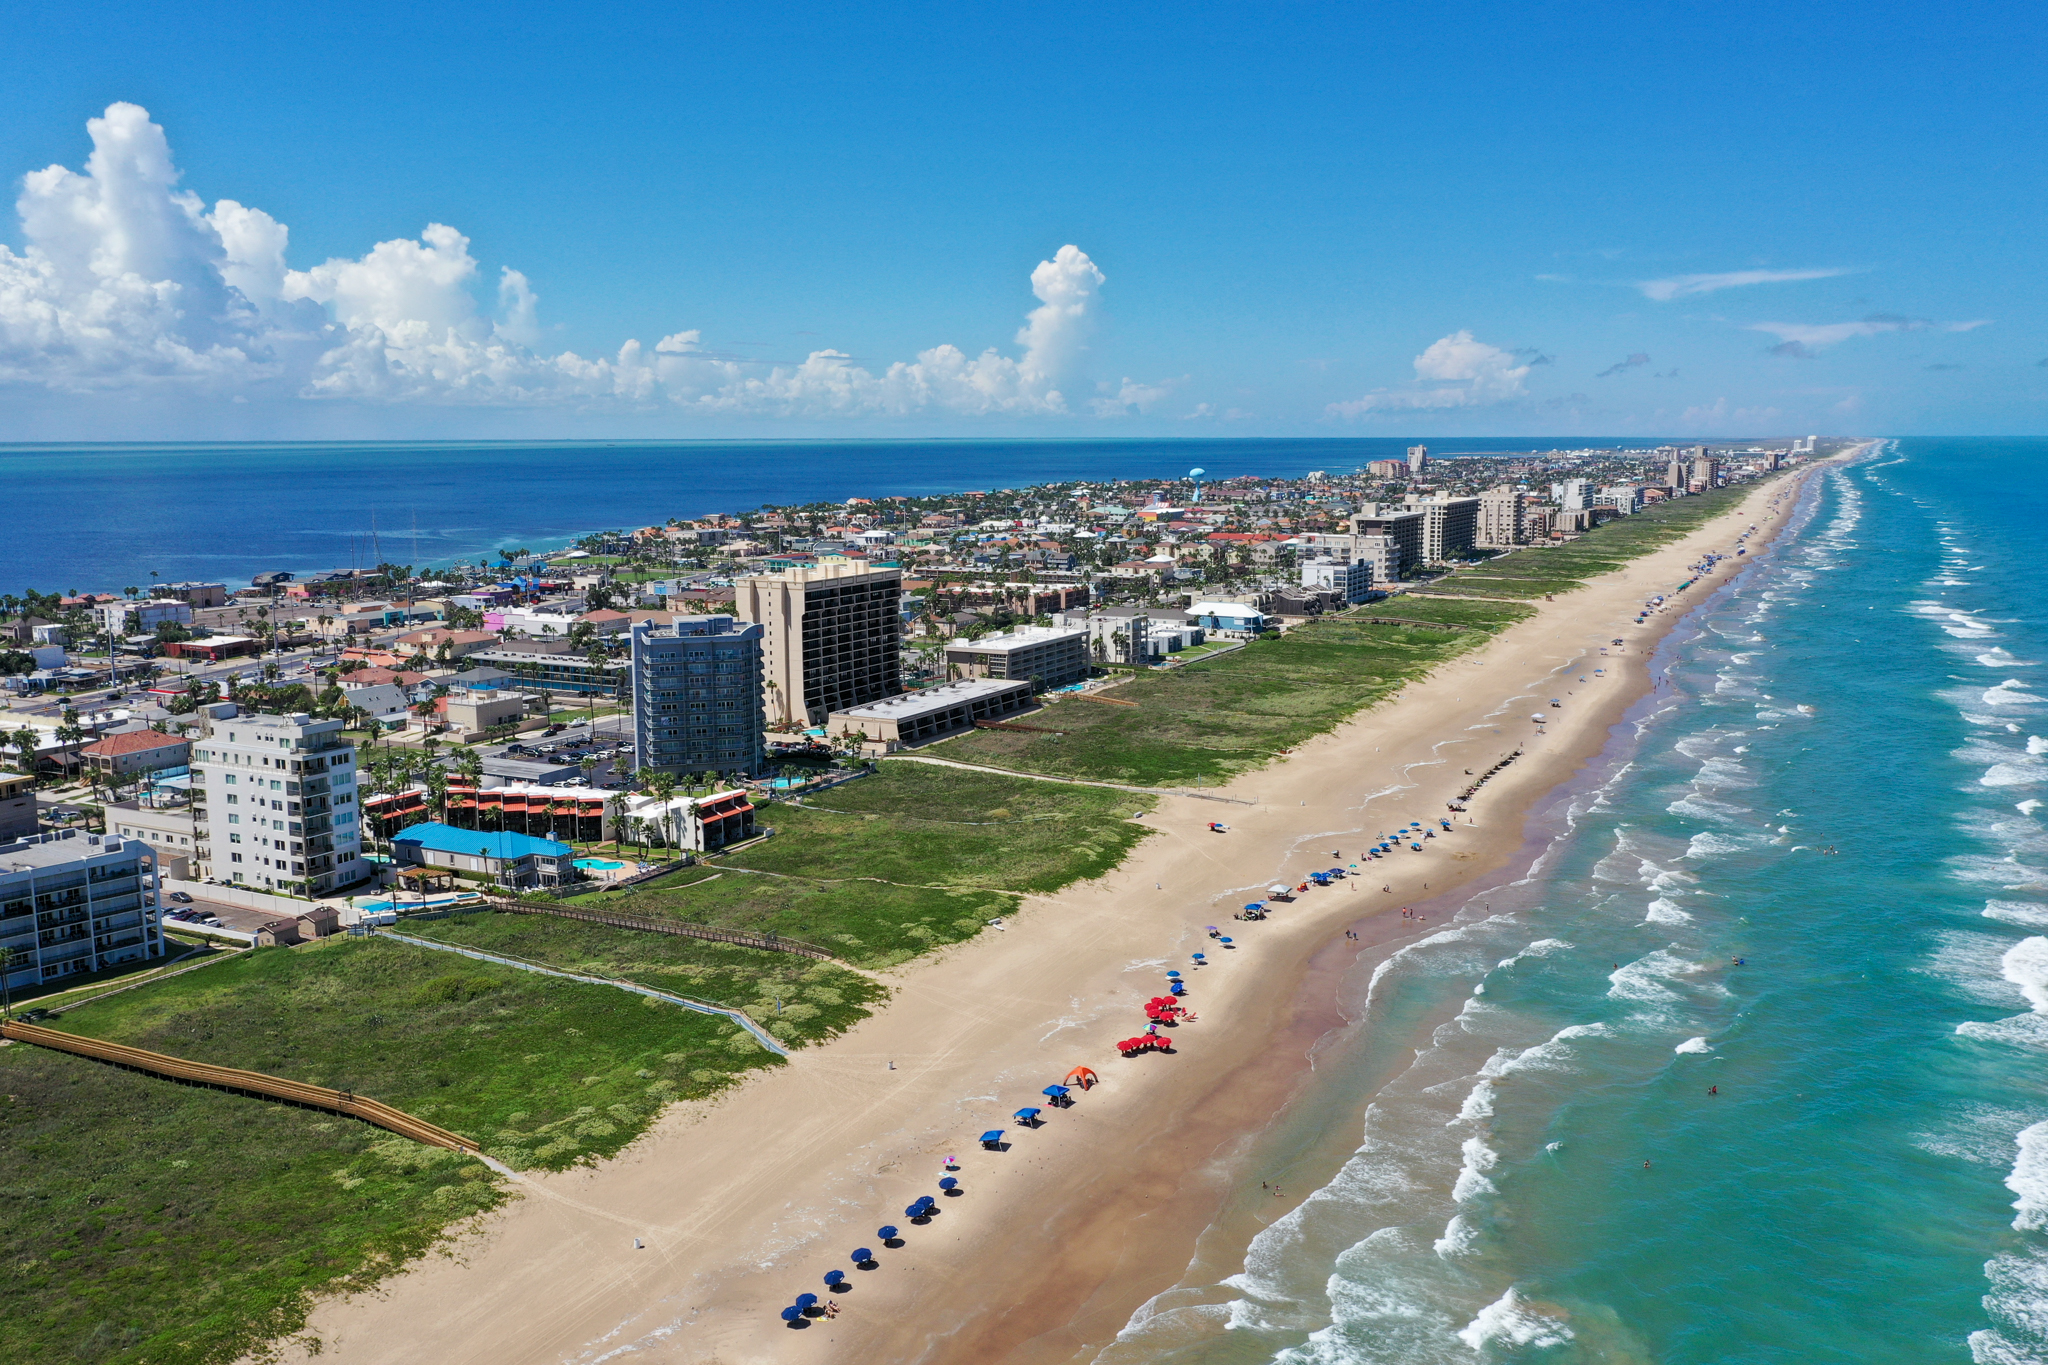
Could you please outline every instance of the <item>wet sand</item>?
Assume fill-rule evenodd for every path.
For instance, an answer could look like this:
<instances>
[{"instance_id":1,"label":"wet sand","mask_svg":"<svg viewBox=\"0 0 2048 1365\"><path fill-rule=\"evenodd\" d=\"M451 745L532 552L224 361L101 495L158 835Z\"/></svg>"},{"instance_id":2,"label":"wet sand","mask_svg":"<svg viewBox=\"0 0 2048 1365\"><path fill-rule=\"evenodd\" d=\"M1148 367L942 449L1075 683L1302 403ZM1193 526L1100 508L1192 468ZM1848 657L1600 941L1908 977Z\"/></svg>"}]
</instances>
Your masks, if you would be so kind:
<instances>
[{"instance_id":1,"label":"wet sand","mask_svg":"<svg viewBox=\"0 0 2048 1365\"><path fill-rule=\"evenodd\" d=\"M1008 925L888 974L897 996L880 1014L713 1101L676 1106L628 1152L599 1168L526 1178L523 1199L487 1219L447 1257L428 1259L372 1294L321 1305L310 1324L327 1362L721 1361L1051 1362L1084 1359L1111 1340L1140 1304L1181 1277L1196 1238L1238 1189L1246 1146L1305 1080L1309 1049L1341 1024L1335 982L1365 950L1418 929L1397 913L1499 872L1521 855L1529 810L1601 751L1625 709L1648 691L1647 658L1656 640L1746 561L1728 561L1640 628L1634 610L1753 522L1767 535L1789 514L1795 477L1771 483L1687 538L1565 596L1379 707L1220 791L1247 806L1169 795L1143 821L1158 831L1106 878L1026 901ZM1228 917L1270 883L1358 860L1380 830L1447 815L1446 802L1518 744L1525 754L1484 786L1454 831L1279 907L1265 924L1236 924ZM1143 1031L1142 1001L1163 991L1168 967L1187 972L1198 1022L1174 1030L1174 1052L1122 1060L1111 1044ZM839 1317L792 1330L776 1312L837 1267L852 1277ZM1104 1082L1029 1131L1008 1116L1083 1063ZM907 1224L903 1207L935 1187L945 1155L960 1156L962 1190L927 1227ZM984 1153L971 1139L996 1126L1008 1130L1009 1151ZM882 1223L902 1227L905 1246L884 1250L873 1234ZM1205 924L1225 926L1239 946L1226 952L1203 935ZM876 1247L878 1269L853 1270L848 1251ZM1627 647L1603 659L1598 649L1618 636Z\"/></svg>"}]
</instances>

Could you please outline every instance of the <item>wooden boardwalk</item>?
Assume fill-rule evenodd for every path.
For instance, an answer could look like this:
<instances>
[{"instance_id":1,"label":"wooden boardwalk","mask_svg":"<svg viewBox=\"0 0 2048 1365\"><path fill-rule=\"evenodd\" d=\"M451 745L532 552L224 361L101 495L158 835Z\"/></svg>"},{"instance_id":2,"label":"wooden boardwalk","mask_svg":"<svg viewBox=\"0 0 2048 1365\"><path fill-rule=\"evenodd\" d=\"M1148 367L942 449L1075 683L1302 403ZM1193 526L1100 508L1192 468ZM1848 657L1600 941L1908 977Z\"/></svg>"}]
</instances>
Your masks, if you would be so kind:
<instances>
[{"instance_id":1,"label":"wooden boardwalk","mask_svg":"<svg viewBox=\"0 0 2048 1365\"><path fill-rule=\"evenodd\" d=\"M361 1120L419 1142L470 1155L480 1155L477 1143L371 1098L255 1072L192 1061L31 1024L9 1021L0 1024L0 1037L65 1052L164 1077L325 1110Z\"/></svg>"}]
</instances>

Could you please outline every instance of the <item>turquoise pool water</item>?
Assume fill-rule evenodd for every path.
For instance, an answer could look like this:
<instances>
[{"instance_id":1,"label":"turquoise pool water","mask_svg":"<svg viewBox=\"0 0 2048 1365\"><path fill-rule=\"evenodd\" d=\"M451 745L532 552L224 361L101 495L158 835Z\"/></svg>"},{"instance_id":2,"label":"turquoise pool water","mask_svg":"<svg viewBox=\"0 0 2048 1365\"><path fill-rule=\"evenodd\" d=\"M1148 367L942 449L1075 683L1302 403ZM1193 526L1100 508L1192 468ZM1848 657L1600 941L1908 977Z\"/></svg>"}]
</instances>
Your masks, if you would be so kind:
<instances>
[{"instance_id":1,"label":"turquoise pool water","mask_svg":"<svg viewBox=\"0 0 2048 1365\"><path fill-rule=\"evenodd\" d=\"M615 870L626 866L624 862L598 859L576 859L575 864L578 868L602 870Z\"/></svg>"}]
</instances>

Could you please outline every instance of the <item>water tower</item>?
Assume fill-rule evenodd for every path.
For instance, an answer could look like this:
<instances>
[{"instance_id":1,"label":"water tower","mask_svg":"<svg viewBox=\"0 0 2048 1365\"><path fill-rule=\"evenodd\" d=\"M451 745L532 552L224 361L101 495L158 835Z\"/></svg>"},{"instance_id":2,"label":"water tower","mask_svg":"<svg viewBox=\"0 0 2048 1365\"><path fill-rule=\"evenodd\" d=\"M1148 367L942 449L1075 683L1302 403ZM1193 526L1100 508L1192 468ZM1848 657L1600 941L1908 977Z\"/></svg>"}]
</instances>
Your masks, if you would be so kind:
<instances>
[{"instance_id":1,"label":"water tower","mask_svg":"<svg viewBox=\"0 0 2048 1365\"><path fill-rule=\"evenodd\" d=\"M1198 467L1190 470L1186 478L1193 484L1194 490L1192 504L1199 504L1201 499L1199 479L1206 473L1203 468Z\"/></svg>"}]
</instances>

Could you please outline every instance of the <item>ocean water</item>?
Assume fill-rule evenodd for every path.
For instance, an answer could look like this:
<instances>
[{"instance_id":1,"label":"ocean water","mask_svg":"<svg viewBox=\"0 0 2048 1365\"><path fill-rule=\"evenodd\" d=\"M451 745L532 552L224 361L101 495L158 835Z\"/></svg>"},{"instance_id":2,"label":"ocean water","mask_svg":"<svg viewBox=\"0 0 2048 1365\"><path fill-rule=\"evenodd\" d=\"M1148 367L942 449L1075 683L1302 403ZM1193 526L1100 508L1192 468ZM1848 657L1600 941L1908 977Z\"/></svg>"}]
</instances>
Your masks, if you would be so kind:
<instances>
[{"instance_id":1,"label":"ocean water","mask_svg":"<svg viewBox=\"0 0 2048 1365\"><path fill-rule=\"evenodd\" d=\"M1144 1307L1101 1362L1189 1365L1468 1365L1473 1362L1911 1364L2048 1362L2048 832L2041 819L2048 793L2048 570L2040 554L2048 442L1903 440L1808 485L1795 533L1672 634L1656 665L1675 684L1637 707L1600 769L1538 819L1551 841L1526 878L1480 890L1442 927L1361 964L1346 988L1357 1025L1322 1048L1308 1093L1258 1141L1246 1165L1315 1192L1261 1230L1254 1189L1210 1232L1182 1284Z\"/></svg>"},{"instance_id":2,"label":"ocean water","mask_svg":"<svg viewBox=\"0 0 2048 1365\"><path fill-rule=\"evenodd\" d=\"M1321 468L1336 472L1405 453L1398 438L773 441L0 445L0 483L16 507L38 511L14 517L0 540L0 592L110 590L162 581L221 581L243 587L256 572L344 570L381 561L441 566L508 548L555 550L592 531L630 528L683 517L853 496L926 495L1085 479L1175 479L1200 466L1210 479L1249 474L1292 478ZM1553 447L1546 440L1460 439L1457 451L1511 453ZM1653 444L1571 438L1572 448Z\"/></svg>"}]
</instances>

